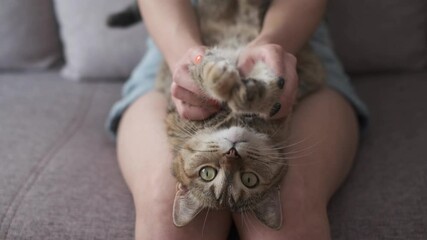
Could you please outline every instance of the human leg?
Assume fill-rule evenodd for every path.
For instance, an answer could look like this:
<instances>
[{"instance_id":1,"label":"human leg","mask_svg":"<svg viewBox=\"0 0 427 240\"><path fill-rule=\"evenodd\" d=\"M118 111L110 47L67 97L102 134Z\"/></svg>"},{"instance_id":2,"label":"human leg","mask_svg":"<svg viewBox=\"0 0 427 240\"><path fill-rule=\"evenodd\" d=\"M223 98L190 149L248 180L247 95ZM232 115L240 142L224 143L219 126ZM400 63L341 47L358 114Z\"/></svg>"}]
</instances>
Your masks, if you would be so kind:
<instances>
[{"instance_id":1,"label":"human leg","mask_svg":"<svg viewBox=\"0 0 427 240\"><path fill-rule=\"evenodd\" d=\"M329 199L339 186L347 174L352 164L358 141L358 129L356 116L350 104L338 93L330 89L322 89L302 101L294 113L291 126L291 142L287 149L289 153L289 170L282 183L281 190L281 195L283 218L283 227L278 231L272 230L262 225L251 214L234 214L234 219L242 240L255 239L315 239L319 240L330 239L329 224L326 210Z\"/></svg>"},{"instance_id":2,"label":"human leg","mask_svg":"<svg viewBox=\"0 0 427 240\"><path fill-rule=\"evenodd\" d=\"M117 142L119 162L122 172L132 194L136 211L136 222L135 229L136 239L201 239L202 235L204 239L226 239L231 223L231 218L228 212L213 211L203 212L187 226L180 228L174 227L172 220L172 209L176 186L176 181L171 174L171 164L172 158L168 146L164 124L167 103L162 94L151 92L140 98L128 108L121 120L119 128Z\"/></svg>"}]
</instances>

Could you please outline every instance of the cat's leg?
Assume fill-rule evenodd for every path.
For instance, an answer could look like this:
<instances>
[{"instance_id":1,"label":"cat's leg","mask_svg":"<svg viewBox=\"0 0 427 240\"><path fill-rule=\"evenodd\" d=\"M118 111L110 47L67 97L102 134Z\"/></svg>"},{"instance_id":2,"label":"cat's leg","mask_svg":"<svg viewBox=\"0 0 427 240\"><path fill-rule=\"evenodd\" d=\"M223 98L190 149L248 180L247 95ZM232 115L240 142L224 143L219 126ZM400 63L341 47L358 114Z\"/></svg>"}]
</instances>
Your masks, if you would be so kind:
<instances>
[{"instance_id":1,"label":"cat's leg","mask_svg":"<svg viewBox=\"0 0 427 240\"><path fill-rule=\"evenodd\" d=\"M193 78L202 90L209 96L228 105L232 111L242 113L256 113L266 117L272 116L280 110L281 106L279 102L279 98L283 92L285 81L282 77L277 77L265 63L261 62L256 63L250 73L244 77L240 75L237 66L238 51L234 50L220 49L214 48L207 51L202 60L189 68Z\"/></svg>"},{"instance_id":2,"label":"cat's leg","mask_svg":"<svg viewBox=\"0 0 427 240\"><path fill-rule=\"evenodd\" d=\"M118 158L121 170L132 194L136 212L135 239L197 239L226 240L231 222L231 218L229 212L212 211L202 212L189 224L184 227L178 228L173 224L172 210L176 189L176 181L171 172L172 156L171 156L164 125L164 120L166 113L167 102L163 95L154 91L140 98L127 109L120 123L117 142Z\"/></svg>"},{"instance_id":3,"label":"cat's leg","mask_svg":"<svg viewBox=\"0 0 427 240\"><path fill-rule=\"evenodd\" d=\"M273 116L280 110L281 106L279 99L281 95L285 84L285 78L276 76L270 68L263 62L261 61L255 63L253 68L248 75L242 78L241 83L233 90L232 95L228 102L228 104L232 110L236 112L255 113L265 117L269 117Z\"/></svg>"},{"instance_id":4,"label":"cat's leg","mask_svg":"<svg viewBox=\"0 0 427 240\"><path fill-rule=\"evenodd\" d=\"M207 51L201 60L190 67L190 73L198 86L209 96L220 102L228 102L232 96L233 90L241 84L239 72L236 66L237 59L237 55L236 51L232 50L229 51L224 49L213 48L208 50Z\"/></svg>"},{"instance_id":5,"label":"cat's leg","mask_svg":"<svg viewBox=\"0 0 427 240\"><path fill-rule=\"evenodd\" d=\"M267 240L291 240L295 239L308 240L327 240L331 239L327 211L327 205L329 200L346 176L353 162L358 142L358 133L357 118L351 105L338 93L330 89L322 89L303 99L299 104L292 116L290 142L285 146L288 152L289 169L282 182L281 189L281 197L283 220L283 227L279 230L273 230L263 225L250 213L233 215L235 222L242 240L256 240L260 239Z\"/></svg>"}]
</instances>

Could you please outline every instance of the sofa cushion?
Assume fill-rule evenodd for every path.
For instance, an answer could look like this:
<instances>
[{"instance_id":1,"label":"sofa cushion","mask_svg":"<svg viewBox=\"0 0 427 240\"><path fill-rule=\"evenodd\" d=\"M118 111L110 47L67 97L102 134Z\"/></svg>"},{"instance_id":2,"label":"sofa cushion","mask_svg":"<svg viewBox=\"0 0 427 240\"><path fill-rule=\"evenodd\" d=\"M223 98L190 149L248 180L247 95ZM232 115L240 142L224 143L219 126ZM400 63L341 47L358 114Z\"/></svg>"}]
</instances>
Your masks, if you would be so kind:
<instances>
[{"instance_id":1,"label":"sofa cushion","mask_svg":"<svg viewBox=\"0 0 427 240\"><path fill-rule=\"evenodd\" d=\"M145 34L142 24L137 24L129 28L123 29L116 29L108 28L106 24L107 16L123 9L130 4L134 2L133 0L123 0L119 1L113 0L76 0L70 1L56 0L55 5L58 19L60 26L62 39L64 43L66 64L62 72L63 76L68 78L77 80L86 79L97 79L120 78L127 77L142 57L145 46L144 40Z\"/></svg>"},{"instance_id":2,"label":"sofa cushion","mask_svg":"<svg viewBox=\"0 0 427 240\"><path fill-rule=\"evenodd\" d=\"M0 107L1 111L0 124L0 234L1 240L20 239L48 240L52 239L133 239L134 225L134 211L131 196L121 175L115 156L114 144L109 138L103 126L111 104L119 97L121 85L116 83L77 83L66 81L56 72L31 74L0 74Z\"/></svg>"},{"instance_id":3,"label":"sofa cushion","mask_svg":"<svg viewBox=\"0 0 427 240\"><path fill-rule=\"evenodd\" d=\"M331 34L334 40L337 52L341 58L346 69L352 73L380 72L417 71L427 69L427 0L381 0L377 1L367 0L331 0L329 8L328 17Z\"/></svg>"},{"instance_id":4,"label":"sofa cushion","mask_svg":"<svg viewBox=\"0 0 427 240\"><path fill-rule=\"evenodd\" d=\"M134 225L134 210L131 196L122 178L115 156L114 145L107 137L103 125L108 109L119 96L120 83L75 83L63 81L56 72L28 75L0 75L0 107L2 115L0 119L0 197L0 239L8 240L15 239L133 239ZM363 141L354 166L346 182L332 200L329 210L333 239L359 240L390 239L427 239L425 224L427 220L427 180L427 165L425 161L427 136L427 97L424 93L427 86L427 72L422 74L388 75L357 77L355 87L372 111L371 126Z\"/></svg>"},{"instance_id":5,"label":"sofa cushion","mask_svg":"<svg viewBox=\"0 0 427 240\"><path fill-rule=\"evenodd\" d=\"M0 0L0 70L21 70L44 69L49 67L58 62L61 58L61 46L53 8L52 0L20 0L16 1L4 0Z\"/></svg>"},{"instance_id":6,"label":"sofa cushion","mask_svg":"<svg viewBox=\"0 0 427 240\"><path fill-rule=\"evenodd\" d=\"M427 87L427 72L422 73L385 75L369 75L355 78L355 86L361 97L367 104L371 113L371 125L362 141L354 166L346 182L330 203L329 214L332 230L332 239L358 240L395 239L427 239L427 190L427 151L426 147L427 139L427 96L424 91Z\"/></svg>"}]
</instances>

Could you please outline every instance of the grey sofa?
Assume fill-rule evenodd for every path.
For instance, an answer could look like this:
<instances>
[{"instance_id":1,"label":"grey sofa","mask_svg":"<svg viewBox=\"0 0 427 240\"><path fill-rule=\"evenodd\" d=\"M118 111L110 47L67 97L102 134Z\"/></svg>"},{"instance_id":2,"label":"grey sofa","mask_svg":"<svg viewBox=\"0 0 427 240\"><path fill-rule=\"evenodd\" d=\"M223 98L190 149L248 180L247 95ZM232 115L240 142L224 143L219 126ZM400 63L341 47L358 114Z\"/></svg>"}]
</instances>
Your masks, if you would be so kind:
<instances>
[{"instance_id":1,"label":"grey sofa","mask_svg":"<svg viewBox=\"0 0 427 240\"><path fill-rule=\"evenodd\" d=\"M65 65L49 68L52 64L29 64L11 67L13 56L8 55L9 61L0 62L0 239L132 239L134 230L134 210L131 196L125 184L116 161L114 142L110 138L103 127L110 106L119 98L122 81L68 81L66 71L60 69ZM427 239L427 7L426 1L383 0L379 1L359 0L333 0L327 14L337 51L354 81L355 88L370 109L371 115L370 125L362 140L355 164L347 180L331 201L329 211L333 239ZM70 63L69 46L65 35L61 35L58 46L59 52L50 55ZM65 34L59 19L60 34L55 29L43 35ZM0 25L0 54L3 46L4 33ZM50 1L39 0L39 4L50 2L50 10L54 11ZM1 0L0 9L7 4L7 0ZM28 59L22 52L22 59Z\"/></svg>"}]
</instances>

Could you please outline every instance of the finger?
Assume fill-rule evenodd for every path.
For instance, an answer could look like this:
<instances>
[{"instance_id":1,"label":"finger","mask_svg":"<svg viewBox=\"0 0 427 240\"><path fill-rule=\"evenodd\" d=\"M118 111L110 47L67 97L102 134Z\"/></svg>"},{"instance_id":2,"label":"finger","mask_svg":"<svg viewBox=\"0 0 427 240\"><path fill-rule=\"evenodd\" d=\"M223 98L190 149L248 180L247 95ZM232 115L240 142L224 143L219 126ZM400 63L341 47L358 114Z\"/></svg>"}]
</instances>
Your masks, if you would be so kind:
<instances>
[{"instance_id":1,"label":"finger","mask_svg":"<svg viewBox=\"0 0 427 240\"><path fill-rule=\"evenodd\" d=\"M173 75L173 82L183 88L187 89L187 90L199 95L203 94L201 90L193 80L189 73L188 66L188 65L181 64L175 71Z\"/></svg>"},{"instance_id":2,"label":"finger","mask_svg":"<svg viewBox=\"0 0 427 240\"><path fill-rule=\"evenodd\" d=\"M243 56L243 57L239 59L238 66L239 72L240 70L240 75L245 76L249 75L249 74L253 68L255 64L256 60L255 59L251 57Z\"/></svg>"},{"instance_id":3,"label":"finger","mask_svg":"<svg viewBox=\"0 0 427 240\"><path fill-rule=\"evenodd\" d=\"M284 89L283 93L280 98L280 109L277 113L272 116L272 119L282 118L288 115L291 111L296 98L299 79L296 70L296 58L292 54L286 53L284 59L285 64L284 65L284 70L283 70L285 81Z\"/></svg>"},{"instance_id":4,"label":"finger","mask_svg":"<svg viewBox=\"0 0 427 240\"><path fill-rule=\"evenodd\" d=\"M200 96L195 94L194 93L183 88L174 83L172 83L171 89L171 93L173 97L185 102L190 105L199 107L210 108L217 110L219 110L220 106L220 104L216 101L212 99L210 99L204 95Z\"/></svg>"},{"instance_id":5,"label":"finger","mask_svg":"<svg viewBox=\"0 0 427 240\"><path fill-rule=\"evenodd\" d=\"M171 92L172 96L182 101L186 102L191 105L197 106L201 106L203 105L202 100L199 96L188 90L182 87L181 87L175 83L172 83L171 88Z\"/></svg>"},{"instance_id":6,"label":"finger","mask_svg":"<svg viewBox=\"0 0 427 240\"><path fill-rule=\"evenodd\" d=\"M264 62L269 66L270 66L276 75L284 77L284 71L283 69L285 64L284 55L284 51L279 45L271 44L267 47L263 48L262 57Z\"/></svg>"},{"instance_id":7,"label":"finger","mask_svg":"<svg viewBox=\"0 0 427 240\"><path fill-rule=\"evenodd\" d=\"M185 103L181 101L176 102L176 107L179 114L182 118L189 120L203 120L207 118L216 112L216 111L195 106L190 105Z\"/></svg>"},{"instance_id":8,"label":"finger","mask_svg":"<svg viewBox=\"0 0 427 240\"><path fill-rule=\"evenodd\" d=\"M173 75L173 81L179 85L180 86L192 92L197 94L201 94L202 93L200 88L195 83L192 78L189 71L189 66L193 64L194 59L198 56L200 56L204 55L205 48L194 48L187 52L186 54L177 65L177 68L174 70Z\"/></svg>"}]
</instances>

